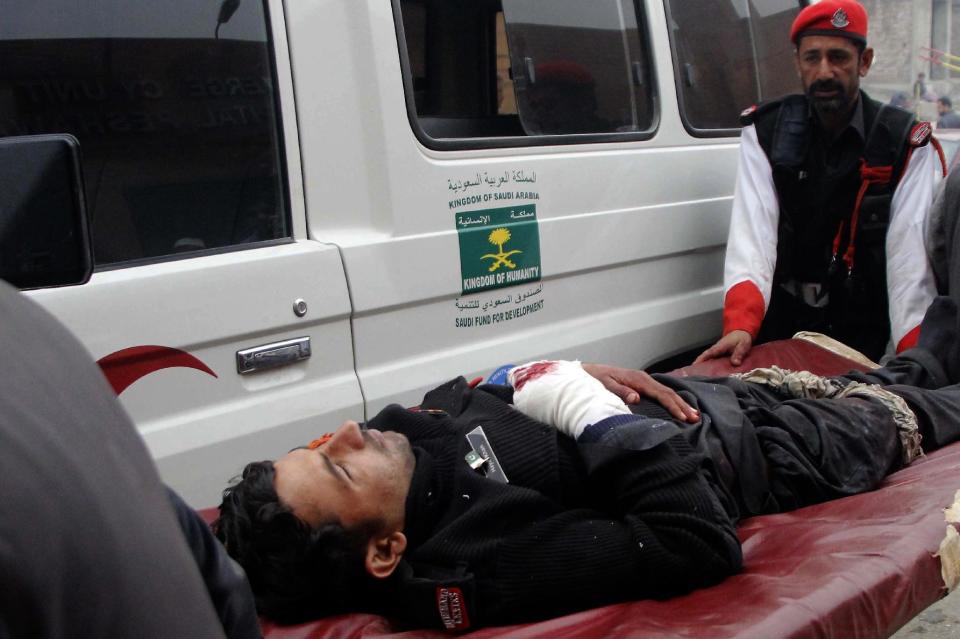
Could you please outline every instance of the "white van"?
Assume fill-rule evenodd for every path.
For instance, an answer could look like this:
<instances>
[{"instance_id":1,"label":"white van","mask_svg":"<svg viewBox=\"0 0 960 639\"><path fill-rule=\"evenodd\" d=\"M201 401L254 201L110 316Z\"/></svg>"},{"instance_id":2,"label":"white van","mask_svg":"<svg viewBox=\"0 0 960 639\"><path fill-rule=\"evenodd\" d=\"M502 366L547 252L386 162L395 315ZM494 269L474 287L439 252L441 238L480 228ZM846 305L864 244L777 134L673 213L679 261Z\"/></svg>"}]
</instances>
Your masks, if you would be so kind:
<instances>
[{"instance_id":1,"label":"white van","mask_svg":"<svg viewBox=\"0 0 960 639\"><path fill-rule=\"evenodd\" d=\"M794 0L301 0L13 0L0 20L0 136L69 132L80 142L96 269L86 284L34 290L29 294L71 327L99 362L148 443L165 479L197 506L216 503L221 487L251 459L272 458L350 419L371 415L388 403L415 404L426 390L453 376L485 376L502 364L546 357L564 357L642 367L711 342L719 334L723 256L736 166L738 111L749 103L795 89L786 33L798 7Z\"/></svg>"}]
</instances>

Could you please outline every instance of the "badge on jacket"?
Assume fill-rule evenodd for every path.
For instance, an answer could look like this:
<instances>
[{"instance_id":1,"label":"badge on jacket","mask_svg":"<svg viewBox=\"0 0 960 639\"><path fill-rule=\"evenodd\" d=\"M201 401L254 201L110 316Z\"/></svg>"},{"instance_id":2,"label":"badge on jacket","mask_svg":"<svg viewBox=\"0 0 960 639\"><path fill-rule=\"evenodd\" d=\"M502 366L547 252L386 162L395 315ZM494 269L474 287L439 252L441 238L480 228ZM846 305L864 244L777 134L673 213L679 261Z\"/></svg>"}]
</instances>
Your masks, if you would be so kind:
<instances>
[{"instance_id":1,"label":"badge on jacket","mask_svg":"<svg viewBox=\"0 0 960 639\"><path fill-rule=\"evenodd\" d=\"M472 469L483 472L486 477L502 483L510 483L492 448L482 426L478 426L467 434L466 438L472 450L465 456L465 460Z\"/></svg>"}]
</instances>

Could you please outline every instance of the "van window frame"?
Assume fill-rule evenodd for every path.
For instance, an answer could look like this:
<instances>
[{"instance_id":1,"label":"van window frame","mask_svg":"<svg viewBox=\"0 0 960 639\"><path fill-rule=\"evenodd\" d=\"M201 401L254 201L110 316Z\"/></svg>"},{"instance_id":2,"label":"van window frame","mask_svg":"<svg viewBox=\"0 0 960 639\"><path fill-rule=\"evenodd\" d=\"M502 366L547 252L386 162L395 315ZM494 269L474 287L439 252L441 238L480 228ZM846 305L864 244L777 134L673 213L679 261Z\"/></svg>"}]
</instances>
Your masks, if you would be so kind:
<instances>
[{"instance_id":1,"label":"van window frame","mask_svg":"<svg viewBox=\"0 0 960 639\"><path fill-rule=\"evenodd\" d=\"M268 0L260 0L263 16L263 26L266 37L262 45L266 50L266 65L270 73L271 94L270 102L273 106L273 115L272 119L275 139L273 151L277 174L277 189L276 216L284 221L285 235L267 239L192 250L99 263L94 252L93 274L155 264L174 262L190 259L295 243L296 241L291 202L291 189L287 159L287 144L281 107L281 100L279 84L279 67L277 63L276 39L273 31L274 25ZM95 232L91 227L91 243ZM81 146L80 151L82 159L83 150Z\"/></svg>"},{"instance_id":2,"label":"van window frame","mask_svg":"<svg viewBox=\"0 0 960 639\"><path fill-rule=\"evenodd\" d=\"M739 137L743 127L723 128L699 128L693 125L689 120L686 107L686 98L681 83L685 81L674 30L670 25L673 14L671 7L673 2L680 2L684 0L664 0L664 6L667 22L667 28L670 45L671 63L674 70L675 80L675 89L678 102L680 118L685 129L691 136L702 138ZM753 54L751 71L758 94L757 104L762 100L762 80L757 52L757 43L752 19L747 21L750 34L750 47ZM750 104L744 104L742 108L748 108Z\"/></svg>"},{"instance_id":3,"label":"van window frame","mask_svg":"<svg viewBox=\"0 0 960 639\"><path fill-rule=\"evenodd\" d=\"M679 109L679 115L685 130L692 136L702 138L739 137L743 128L702 129L692 125L687 115L686 98L681 85L684 80L684 75L677 46L674 30L671 26L672 16L671 4L675 0L664 0L664 7L666 15L668 36L670 44L671 63L673 67L675 79L674 88L676 92ZM753 73L755 80L759 83L759 76L754 58ZM756 50L752 41L750 46Z\"/></svg>"},{"instance_id":4,"label":"van window frame","mask_svg":"<svg viewBox=\"0 0 960 639\"><path fill-rule=\"evenodd\" d=\"M278 176L278 193L280 197L279 205L286 224L287 235L271 239L170 254L141 258L109 263L99 266L94 262L94 272L104 272L147 265L172 262L196 258L291 244L295 243L290 190L290 183L287 164L286 139L284 132L278 76L277 55L273 30L273 23L268 0L261 0L263 11L267 38L264 44L267 50L269 67L271 74L271 90L277 143L276 148Z\"/></svg>"},{"instance_id":5,"label":"van window frame","mask_svg":"<svg viewBox=\"0 0 960 639\"><path fill-rule=\"evenodd\" d=\"M573 134L508 136L456 138L434 138L428 135L420 123L415 102L413 86L413 76L403 23L401 0L391 0L394 18L407 116L412 130L418 141L430 150L449 151L558 146L577 144L617 143L650 140L658 133L661 120L661 104L655 54L651 45L650 21L643 0L632 0L638 19L638 32L647 56L648 82L651 88L651 120L649 129L632 132L581 133Z\"/></svg>"},{"instance_id":6,"label":"van window frame","mask_svg":"<svg viewBox=\"0 0 960 639\"><path fill-rule=\"evenodd\" d=\"M267 50L269 68L271 73L271 96L274 109L278 179L279 205L286 224L287 236L271 239L182 252L120 261L98 265L95 259L93 271L95 273L184 260L295 243L289 179L286 152L286 138L284 134L278 78L278 69L273 28L273 23L268 0L261 0L265 24L266 40L264 44Z\"/></svg>"}]
</instances>

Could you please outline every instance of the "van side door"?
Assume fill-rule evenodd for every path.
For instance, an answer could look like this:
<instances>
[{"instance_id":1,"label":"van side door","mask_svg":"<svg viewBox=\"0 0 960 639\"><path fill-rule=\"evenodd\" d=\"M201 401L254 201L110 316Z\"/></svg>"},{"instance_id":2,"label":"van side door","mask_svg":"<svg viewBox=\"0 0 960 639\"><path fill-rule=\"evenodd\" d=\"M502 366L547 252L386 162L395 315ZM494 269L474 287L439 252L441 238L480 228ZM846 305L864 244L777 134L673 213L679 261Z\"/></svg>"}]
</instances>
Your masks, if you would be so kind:
<instances>
[{"instance_id":1,"label":"van side door","mask_svg":"<svg viewBox=\"0 0 960 639\"><path fill-rule=\"evenodd\" d=\"M174 0L162 3L132 3L121 0L43 0L6 6L0 34L0 136L70 132L80 143L96 270L87 285L34 291L31 295L68 325L98 361L146 440L166 480L196 506L217 503L221 487L250 460L275 457L362 411L349 327L350 302L338 249L307 239L296 120L282 7L279 2L221 2L217 0Z\"/></svg>"}]
</instances>

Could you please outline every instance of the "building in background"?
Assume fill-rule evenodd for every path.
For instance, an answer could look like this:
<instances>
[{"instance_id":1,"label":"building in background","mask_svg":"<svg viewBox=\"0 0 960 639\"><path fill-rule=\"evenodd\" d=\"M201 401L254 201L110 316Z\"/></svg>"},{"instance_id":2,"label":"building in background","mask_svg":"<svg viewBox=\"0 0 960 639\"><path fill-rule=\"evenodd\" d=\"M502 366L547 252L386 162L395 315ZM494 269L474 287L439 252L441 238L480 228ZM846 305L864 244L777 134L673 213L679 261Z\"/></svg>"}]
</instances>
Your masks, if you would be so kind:
<instances>
[{"instance_id":1,"label":"building in background","mask_svg":"<svg viewBox=\"0 0 960 639\"><path fill-rule=\"evenodd\" d=\"M869 41L876 51L874 66L863 85L866 91L876 98L887 101L898 92L904 92L913 100L916 96L915 83L922 72L926 91L912 106L922 118L936 121L937 116L935 98L944 94L954 99L960 96L960 59L952 59L936 52L949 53L960 57L960 0L860 0L870 14L870 26ZM958 69L952 69L938 62L955 65Z\"/></svg>"}]
</instances>

